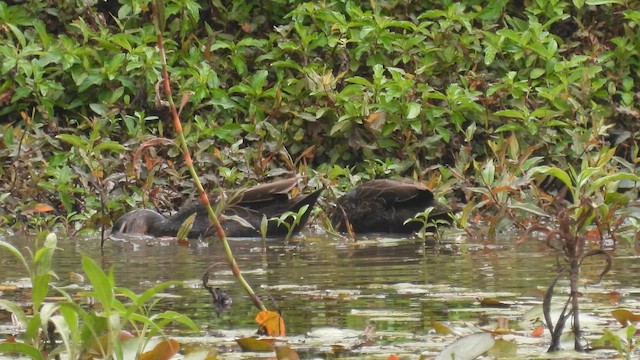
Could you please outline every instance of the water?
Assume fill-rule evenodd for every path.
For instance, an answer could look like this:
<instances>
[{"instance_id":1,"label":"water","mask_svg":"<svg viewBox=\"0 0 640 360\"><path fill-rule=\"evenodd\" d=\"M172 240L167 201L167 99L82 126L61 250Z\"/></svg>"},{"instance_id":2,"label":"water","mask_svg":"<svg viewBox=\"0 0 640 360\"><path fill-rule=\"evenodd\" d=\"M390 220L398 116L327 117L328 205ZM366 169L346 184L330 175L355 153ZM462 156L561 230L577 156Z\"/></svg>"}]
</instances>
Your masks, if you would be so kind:
<instances>
[{"instance_id":1,"label":"water","mask_svg":"<svg viewBox=\"0 0 640 360\"><path fill-rule=\"evenodd\" d=\"M285 244L281 241L264 242L255 239L231 240L231 246L240 269L268 307L281 309L286 321L288 337L295 348L325 357L335 351L336 343L348 349L356 344L367 327L375 328L375 344L343 354L357 356L364 354L384 358L393 352L416 358L420 353L435 354L461 335L474 332L474 327L494 329L497 317L508 317L513 336L504 336L518 345L518 356L545 353L550 337L536 338L529 336L535 325L532 309L540 306L545 290L555 276L556 260L554 253L538 240L521 241L521 235L503 236L497 244L474 241L460 234L448 233L442 246L426 245L421 240L374 237L353 241L320 235L307 235ZM174 280L185 281L185 286L169 289L174 296L161 302L162 310L174 310L190 316L202 330L197 334L176 328L176 334L196 343L213 343L223 352L239 353L233 342L234 337L251 335L258 328L253 319L256 311L233 278L219 242L193 242L186 246L163 242L133 244L109 241L101 251L98 238L60 239L53 266L60 279L57 286L74 283L72 273L82 273L81 254L85 254L96 260L104 269L113 268L117 285L140 292L161 282ZM586 319L583 323L589 339L597 338L605 328L614 330L620 327L610 315L610 311L619 307L638 312L640 308L636 298L640 291L640 264L634 249L627 245L614 251L614 266L601 284L585 287L581 299ZM230 312L216 317L208 293L202 286L201 277L206 268L213 263L219 263L212 273L210 284L228 291L234 302ZM12 256L3 251L0 258L0 281L6 284L25 279L25 273ZM594 260L586 263L583 269L583 278L596 280L604 262ZM495 298L511 305L507 308L499 309L480 305L481 298ZM439 335L433 331L434 322L441 322L457 331L458 335ZM19 248L32 247L32 239L14 237L7 240ZM558 293L567 293L564 279L557 286ZM564 295L558 294L554 299L559 304L564 301ZM600 353L596 356L613 356L612 352ZM336 340L330 334L339 334Z\"/></svg>"}]
</instances>

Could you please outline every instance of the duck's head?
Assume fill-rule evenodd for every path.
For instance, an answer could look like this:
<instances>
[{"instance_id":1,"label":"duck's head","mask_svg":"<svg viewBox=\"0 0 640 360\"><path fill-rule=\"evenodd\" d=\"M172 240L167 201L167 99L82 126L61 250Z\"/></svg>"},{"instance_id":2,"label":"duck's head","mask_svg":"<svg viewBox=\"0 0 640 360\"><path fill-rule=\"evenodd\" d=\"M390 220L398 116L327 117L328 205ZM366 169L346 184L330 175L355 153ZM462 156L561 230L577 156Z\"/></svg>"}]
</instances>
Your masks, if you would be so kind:
<instances>
[{"instance_id":1,"label":"duck's head","mask_svg":"<svg viewBox=\"0 0 640 360\"><path fill-rule=\"evenodd\" d=\"M111 235L112 238L121 238L124 236L141 235L157 236L160 231L162 226L166 220L164 216L152 210L146 209L140 209L128 212L119 218L113 225Z\"/></svg>"}]
</instances>

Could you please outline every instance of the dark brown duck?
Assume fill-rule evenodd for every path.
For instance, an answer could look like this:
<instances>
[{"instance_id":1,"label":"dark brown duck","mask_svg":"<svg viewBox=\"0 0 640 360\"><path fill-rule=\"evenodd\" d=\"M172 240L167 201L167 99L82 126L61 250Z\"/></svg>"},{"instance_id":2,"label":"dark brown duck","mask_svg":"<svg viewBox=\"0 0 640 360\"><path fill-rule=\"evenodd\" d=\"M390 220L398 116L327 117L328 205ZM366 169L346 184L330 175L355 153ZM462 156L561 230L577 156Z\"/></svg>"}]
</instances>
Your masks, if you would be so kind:
<instances>
[{"instance_id":1,"label":"dark brown duck","mask_svg":"<svg viewBox=\"0 0 640 360\"><path fill-rule=\"evenodd\" d=\"M381 179L365 182L339 198L331 216L331 223L337 231L347 232L347 221L355 233L410 233L419 231L422 227L422 222L413 221L405 224L406 220L411 218L430 207L434 208L430 214L429 221L442 220L450 224L452 220L452 210L439 203L435 200L432 192L422 184L408 179Z\"/></svg>"},{"instance_id":2,"label":"dark brown duck","mask_svg":"<svg viewBox=\"0 0 640 360\"><path fill-rule=\"evenodd\" d=\"M297 183L297 179L291 178L276 181L233 192L227 195L228 205L219 221L228 237L253 237L260 236L260 225L264 215L268 219L280 216L289 211L297 213L303 206L308 205L307 209L298 223L293 230L294 233L299 231L305 226L312 209L316 202L322 190L320 189L308 194L290 198L289 194ZM175 237L184 221L195 212L196 217L188 237L192 239L217 235L216 230L212 227L204 206L199 204L181 210L173 216L166 217L152 210L146 209L134 210L125 214L116 221L112 228L111 238L121 238L128 235L145 235L157 237L171 236ZM287 227L274 221L268 221L267 237L284 237L288 232ZM232 219L238 217L251 226ZM217 199L211 197L211 201L214 205Z\"/></svg>"}]
</instances>

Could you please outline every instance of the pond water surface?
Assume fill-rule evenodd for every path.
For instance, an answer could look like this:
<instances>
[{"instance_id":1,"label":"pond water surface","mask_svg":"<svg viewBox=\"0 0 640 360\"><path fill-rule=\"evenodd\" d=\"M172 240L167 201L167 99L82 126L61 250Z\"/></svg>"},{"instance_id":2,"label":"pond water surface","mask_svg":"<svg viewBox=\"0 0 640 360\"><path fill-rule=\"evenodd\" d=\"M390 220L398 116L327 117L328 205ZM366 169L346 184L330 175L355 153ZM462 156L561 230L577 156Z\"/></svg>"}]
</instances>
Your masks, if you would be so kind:
<instances>
[{"instance_id":1,"label":"pond water surface","mask_svg":"<svg viewBox=\"0 0 640 360\"><path fill-rule=\"evenodd\" d=\"M426 244L422 240L371 236L354 241L322 235L305 234L289 242L253 239L231 240L231 246L237 261L247 280L270 308L274 308L267 295L271 296L286 320L288 343L308 358L362 357L386 359L392 353L406 359L433 356L461 336L479 331L495 329L498 317L508 318L511 332L500 336L518 348L506 358L527 358L544 354L549 344L549 333L540 338L530 335L541 317L540 306L544 293L555 275L556 257L541 240L523 240L520 234L502 235L496 243L471 240L466 235L451 231L445 234L440 245ZM254 334L258 326L253 319L256 312L228 269L219 240L193 242L186 246L156 241L136 244L108 241L101 251L98 238L59 239L54 268L60 279L57 285L61 286L72 283L69 273L82 273L80 254L88 254L106 269L113 267L117 285L140 292L160 282L172 280L184 281L186 285L169 290L175 296L162 300L161 308L181 312L195 321L202 330L197 333L178 328L175 334L181 341L215 347L220 358L251 358L273 354L241 353L233 339ZM599 285L584 286L581 301L587 340L598 338L604 329L617 330L620 326L609 312L620 307L639 313L640 263L633 245L624 244L612 251L615 259L612 270ZM210 284L225 289L233 298L233 306L229 312L216 317L209 293L202 286L201 275L212 263L221 263L214 268ZM0 281L5 284L16 282L25 284L25 272L8 252L0 250ZM583 266L583 277L588 280L596 280L604 262L593 261ZM13 237L4 239L19 248L32 247L33 239ZM554 303L563 304L567 289L567 281L560 280ZM501 308L482 305L477 299L495 298L509 305ZM442 335L433 329L437 321L454 330L454 334ZM586 356L592 358L615 357L615 351L606 351ZM372 341L362 344L365 330Z\"/></svg>"}]
</instances>

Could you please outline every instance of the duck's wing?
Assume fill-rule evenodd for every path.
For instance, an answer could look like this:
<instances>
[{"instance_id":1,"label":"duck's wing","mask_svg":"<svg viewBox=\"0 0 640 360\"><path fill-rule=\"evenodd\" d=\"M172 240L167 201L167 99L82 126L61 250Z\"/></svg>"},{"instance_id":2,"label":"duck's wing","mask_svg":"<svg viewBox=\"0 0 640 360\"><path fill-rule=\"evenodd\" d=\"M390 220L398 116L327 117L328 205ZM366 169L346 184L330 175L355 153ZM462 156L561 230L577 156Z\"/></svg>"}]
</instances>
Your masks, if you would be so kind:
<instances>
[{"instance_id":1,"label":"duck's wing","mask_svg":"<svg viewBox=\"0 0 640 360\"><path fill-rule=\"evenodd\" d=\"M423 205L427 206L434 201L433 193L425 186L421 183L408 179L380 179L367 182L357 187L353 196L357 199L380 199L384 201L388 207L401 206L406 206Z\"/></svg>"},{"instance_id":2,"label":"duck's wing","mask_svg":"<svg viewBox=\"0 0 640 360\"><path fill-rule=\"evenodd\" d=\"M235 205L246 206L251 206L251 204L276 201L287 201L289 198L289 194L293 188L297 185L298 179L296 178L288 178L254 186L249 188L231 192L228 194L228 198L231 203Z\"/></svg>"}]
</instances>

